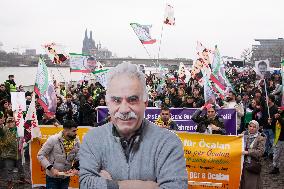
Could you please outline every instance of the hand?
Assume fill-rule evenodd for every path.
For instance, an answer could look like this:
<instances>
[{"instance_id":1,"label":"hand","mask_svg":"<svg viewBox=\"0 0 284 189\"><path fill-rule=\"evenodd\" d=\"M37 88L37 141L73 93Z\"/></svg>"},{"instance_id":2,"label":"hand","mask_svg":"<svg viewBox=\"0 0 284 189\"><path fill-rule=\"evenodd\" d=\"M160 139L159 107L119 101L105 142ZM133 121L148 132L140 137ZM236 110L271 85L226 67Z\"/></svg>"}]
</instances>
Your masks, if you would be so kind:
<instances>
[{"instance_id":1,"label":"hand","mask_svg":"<svg viewBox=\"0 0 284 189\"><path fill-rule=\"evenodd\" d=\"M243 151L242 154L244 155L248 155L248 151Z\"/></svg>"},{"instance_id":2,"label":"hand","mask_svg":"<svg viewBox=\"0 0 284 189\"><path fill-rule=\"evenodd\" d=\"M268 118L268 123L270 126L272 122L272 118Z\"/></svg>"},{"instance_id":3,"label":"hand","mask_svg":"<svg viewBox=\"0 0 284 189\"><path fill-rule=\"evenodd\" d=\"M99 174L99 175L105 179L112 180L112 176L109 174L111 173L109 173L105 170L101 170Z\"/></svg>"},{"instance_id":4,"label":"hand","mask_svg":"<svg viewBox=\"0 0 284 189\"><path fill-rule=\"evenodd\" d=\"M220 127L218 127L213 124L211 124L211 126L212 130L216 130L216 131L220 129Z\"/></svg>"},{"instance_id":5,"label":"hand","mask_svg":"<svg viewBox=\"0 0 284 189\"><path fill-rule=\"evenodd\" d=\"M52 167L51 170L50 170L53 176L59 176L59 171L56 169Z\"/></svg>"},{"instance_id":6,"label":"hand","mask_svg":"<svg viewBox=\"0 0 284 189\"><path fill-rule=\"evenodd\" d=\"M55 128L56 127L60 126L60 124L56 122L54 124Z\"/></svg>"},{"instance_id":7,"label":"hand","mask_svg":"<svg viewBox=\"0 0 284 189\"><path fill-rule=\"evenodd\" d=\"M70 176L78 175L79 174L79 170L73 169L71 169L66 172L65 173L72 175Z\"/></svg>"},{"instance_id":8,"label":"hand","mask_svg":"<svg viewBox=\"0 0 284 189\"><path fill-rule=\"evenodd\" d=\"M154 182L155 181L150 181L134 180L126 180L122 181L118 181L119 188L122 189L146 189L144 188L151 189L158 189L159 187L158 183Z\"/></svg>"}]
</instances>

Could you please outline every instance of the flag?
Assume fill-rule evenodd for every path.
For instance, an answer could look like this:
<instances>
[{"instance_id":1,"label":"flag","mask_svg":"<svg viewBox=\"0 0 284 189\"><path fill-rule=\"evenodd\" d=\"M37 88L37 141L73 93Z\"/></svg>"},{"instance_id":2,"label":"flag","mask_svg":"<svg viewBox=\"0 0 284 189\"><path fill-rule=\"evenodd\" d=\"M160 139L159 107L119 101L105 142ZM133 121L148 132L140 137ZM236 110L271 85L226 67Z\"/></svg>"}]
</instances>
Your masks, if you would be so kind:
<instances>
[{"instance_id":1,"label":"flag","mask_svg":"<svg viewBox=\"0 0 284 189\"><path fill-rule=\"evenodd\" d=\"M188 82L190 78L190 74L188 70L182 62L180 62L179 71L178 69L178 73L179 81L180 79L183 83L187 83Z\"/></svg>"},{"instance_id":2,"label":"flag","mask_svg":"<svg viewBox=\"0 0 284 189\"><path fill-rule=\"evenodd\" d=\"M15 115L15 122L17 129L17 137L24 137L24 120L23 115L23 111L20 107L16 110Z\"/></svg>"},{"instance_id":3,"label":"flag","mask_svg":"<svg viewBox=\"0 0 284 189\"><path fill-rule=\"evenodd\" d=\"M44 61L40 58L39 60L37 72L35 85L34 90L36 94L37 94L39 98L38 99L39 104L43 107L44 111L49 115L54 115L56 110L56 94L54 90L54 87L52 82L49 82L48 75L48 70L46 65Z\"/></svg>"},{"instance_id":4,"label":"flag","mask_svg":"<svg viewBox=\"0 0 284 189\"><path fill-rule=\"evenodd\" d=\"M175 25L175 21L174 12L173 6L172 6L168 4L169 5L166 5L164 20L164 24L173 25Z\"/></svg>"},{"instance_id":5,"label":"flag","mask_svg":"<svg viewBox=\"0 0 284 189\"><path fill-rule=\"evenodd\" d=\"M216 45L213 55L214 54L213 62L211 64L211 71L209 77L206 78L206 85L211 92L210 93L205 91L205 101L207 101L211 99L216 99L217 96L223 100L230 88L231 90L232 88L232 87L225 74L225 70L223 62L222 62L220 54L218 49Z\"/></svg>"},{"instance_id":6,"label":"flag","mask_svg":"<svg viewBox=\"0 0 284 189\"><path fill-rule=\"evenodd\" d=\"M279 121L277 119L275 129L275 136L273 146L275 146L278 142L280 136L281 130L281 125Z\"/></svg>"},{"instance_id":7,"label":"flag","mask_svg":"<svg viewBox=\"0 0 284 189\"><path fill-rule=\"evenodd\" d=\"M150 31L151 25L141 25L137 23L130 23L131 26L137 36L142 44L152 44L156 42L156 39L152 39L150 33Z\"/></svg>"},{"instance_id":8,"label":"flag","mask_svg":"<svg viewBox=\"0 0 284 189\"><path fill-rule=\"evenodd\" d=\"M28 133L29 132L30 134L31 135L25 138L25 142L27 143L35 138L41 138L41 134L37 118L36 110L35 105L35 95L33 92L32 100L28 109L25 119L25 124L24 126Z\"/></svg>"},{"instance_id":9,"label":"flag","mask_svg":"<svg viewBox=\"0 0 284 189\"><path fill-rule=\"evenodd\" d=\"M70 54L70 61L69 59L70 67L70 72L74 72L89 73L91 72L91 68L88 66L87 65L90 61L88 63L88 58L92 56L87 55L74 53L70 53L69 56Z\"/></svg>"},{"instance_id":10,"label":"flag","mask_svg":"<svg viewBox=\"0 0 284 189\"><path fill-rule=\"evenodd\" d=\"M46 52L48 56L54 64L61 64L67 60L68 58L69 60L69 58L68 54L65 53L63 49L64 49L62 45L54 43L50 43L48 44L42 45Z\"/></svg>"},{"instance_id":11,"label":"flag","mask_svg":"<svg viewBox=\"0 0 284 189\"><path fill-rule=\"evenodd\" d=\"M190 69L191 77L192 78L198 81L199 85L203 86L210 76L211 72L211 60L213 55L212 53L213 51L207 48L201 43L198 40L197 43L197 48L196 46L197 54L197 59L194 63L191 70Z\"/></svg>"}]
</instances>

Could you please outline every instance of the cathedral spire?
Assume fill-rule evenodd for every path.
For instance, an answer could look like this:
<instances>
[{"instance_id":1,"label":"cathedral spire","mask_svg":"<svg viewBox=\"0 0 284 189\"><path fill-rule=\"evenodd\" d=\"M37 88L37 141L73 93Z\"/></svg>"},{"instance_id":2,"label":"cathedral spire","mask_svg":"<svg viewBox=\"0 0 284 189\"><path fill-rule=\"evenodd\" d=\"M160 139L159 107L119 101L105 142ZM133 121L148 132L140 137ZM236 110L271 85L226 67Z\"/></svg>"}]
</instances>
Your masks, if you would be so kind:
<instances>
[{"instance_id":1,"label":"cathedral spire","mask_svg":"<svg viewBox=\"0 0 284 189\"><path fill-rule=\"evenodd\" d=\"M92 31L90 31L90 40L92 40Z\"/></svg>"},{"instance_id":2,"label":"cathedral spire","mask_svg":"<svg viewBox=\"0 0 284 189\"><path fill-rule=\"evenodd\" d=\"M88 38L87 33L87 28L85 31L85 39L87 39Z\"/></svg>"}]
</instances>

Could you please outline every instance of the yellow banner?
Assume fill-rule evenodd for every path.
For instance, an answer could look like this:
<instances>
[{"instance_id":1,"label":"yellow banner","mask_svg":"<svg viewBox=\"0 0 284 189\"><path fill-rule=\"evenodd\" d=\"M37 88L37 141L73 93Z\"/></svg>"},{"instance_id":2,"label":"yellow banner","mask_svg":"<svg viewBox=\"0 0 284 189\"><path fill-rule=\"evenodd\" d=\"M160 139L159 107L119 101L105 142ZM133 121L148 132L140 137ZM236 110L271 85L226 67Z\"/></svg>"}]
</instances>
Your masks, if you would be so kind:
<instances>
[{"instance_id":1,"label":"yellow banner","mask_svg":"<svg viewBox=\"0 0 284 189\"><path fill-rule=\"evenodd\" d=\"M41 135L42 133L42 138L40 139L34 139L31 144L30 146L31 162L30 161L31 167L31 171L32 187L45 186L46 184L46 180L45 169L42 167L37 159L37 154L41 147L45 142L49 136L53 135L61 131L63 127L57 127L50 125L40 125ZM91 127L80 127L82 126L78 127L77 135L80 139L81 142L83 137L83 136L87 133L90 128ZM69 188L79 188L79 185L78 176L71 177Z\"/></svg>"},{"instance_id":2,"label":"yellow banner","mask_svg":"<svg viewBox=\"0 0 284 189\"><path fill-rule=\"evenodd\" d=\"M242 158L243 141L243 137L234 136L216 135L195 134L191 133L177 133L177 134L183 142L187 168L188 174L189 189L210 188L239 189L243 161Z\"/></svg>"}]
</instances>

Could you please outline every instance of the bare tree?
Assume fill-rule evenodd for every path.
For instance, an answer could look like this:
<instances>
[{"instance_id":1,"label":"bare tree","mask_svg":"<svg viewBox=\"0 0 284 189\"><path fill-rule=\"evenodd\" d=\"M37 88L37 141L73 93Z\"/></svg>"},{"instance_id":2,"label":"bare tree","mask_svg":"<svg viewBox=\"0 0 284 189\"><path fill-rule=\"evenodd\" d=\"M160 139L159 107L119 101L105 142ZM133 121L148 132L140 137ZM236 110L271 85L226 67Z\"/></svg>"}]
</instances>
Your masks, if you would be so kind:
<instances>
[{"instance_id":1,"label":"bare tree","mask_svg":"<svg viewBox=\"0 0 284 189\"><path fill-rule=\"evenodd\" d=\"M244 64L252 64L252 49L248 48L246 49L244 49L241 55L241 57L244 61Z\"/></svg>"}]
</instances>

